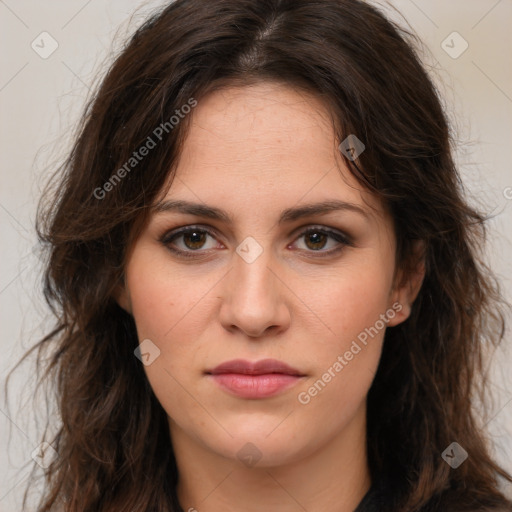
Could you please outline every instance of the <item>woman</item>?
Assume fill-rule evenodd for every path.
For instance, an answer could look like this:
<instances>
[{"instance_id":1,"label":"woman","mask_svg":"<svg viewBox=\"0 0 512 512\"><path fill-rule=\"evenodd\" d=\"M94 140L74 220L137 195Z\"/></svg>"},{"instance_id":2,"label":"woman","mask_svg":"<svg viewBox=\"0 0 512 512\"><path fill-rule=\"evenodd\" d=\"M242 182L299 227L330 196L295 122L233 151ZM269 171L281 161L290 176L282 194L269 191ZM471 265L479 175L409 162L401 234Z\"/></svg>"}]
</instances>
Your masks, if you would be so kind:
<instances>
[{"instance_id":1,"label":"woman","mask_svg":"<svg viewBox=\"0 0 512 512\"><path fill-rule=\"evenodd\" d=\"M477 250L484 239L484 217L466 203L450 150L449 128L434 86L421 65L407 34L388 21L375 7L358 0L176 0L146 22L119 55L87 109L75 145L58 179L57 195L40 210L39 234L49 249L45 290L59 323L38 345L41 365L46 351L51 350L47 377L56 379L62 427L51 445L58 454L46 471L47 487L39 511L267 511L512 511L512 505L499 490L498 478L512 478L490 458L489 447L472 408L473 391L482 385L483 340L498 344L504 330L498 289Z\"/></svg>"}]
</instances>

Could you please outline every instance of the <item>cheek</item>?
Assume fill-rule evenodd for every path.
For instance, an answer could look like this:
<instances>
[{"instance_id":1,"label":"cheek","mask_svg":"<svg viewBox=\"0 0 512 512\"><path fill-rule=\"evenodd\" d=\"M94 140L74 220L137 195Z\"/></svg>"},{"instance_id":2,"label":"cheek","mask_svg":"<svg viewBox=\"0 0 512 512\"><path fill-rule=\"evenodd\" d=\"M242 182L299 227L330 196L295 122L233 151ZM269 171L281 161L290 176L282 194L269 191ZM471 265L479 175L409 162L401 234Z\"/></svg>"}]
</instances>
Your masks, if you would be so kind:
<instances>
[{"instance_id":1,"label":"cheek","mask_svg":"<svg viewBox=\"0 0 512 512\"><path fill-rule=\"evenodd\" d=\"M306 316L310 319L308 330L319 336L314 342L328 352L346 350L347 345L361 333L374 325L389 307L389 299L392 277L392 265L385 259L370 254L351 262L343 267L324 275L311 286L311 282L303 278L298 279L294 287L300 297L306 297L305 302L313 314Z\"/></svg>"},{"instance_id":2,"label":"cheek","mask_svg":"<svg viewBox=\"0 0 512 512\"><path fill-rule=\"evenodd\" d=\"M171 272L165 257L151 257L148 250L141 250L138 254L134 254L127 270L127 285L130 291L132 311L137 327L139 339L150 338L163 348L167 345L166 341L175 330L187 325L187 320L200 306L201 299L208 289L208 280L195 279L185 272L180 273L175 271Z\"/></svg>"},{"instance_id":3,"label":"cheek","mask_svg":"<svg viewBox=\"0 0 512 512\"><path fill-rule=\"evenodd\" d=\"M135 320L139 341L148 339L158 347L159 355L148 365L143 367L153 392L166 411L187 411L187 416L192 423L204 421L204 412L195 400L191 400L186 391L190 387L185 377L190 378L192 371L203 367L196 360L201 352L198 348L198 336L191 318L205 305L201 299L209 288L207 284L175 272L171 274L166 264L150 258L147 251L141 251L133 256L127 271L127 285L129 289L133 316Z\"/></svg>"},{"instance_id":4,"label":"cheek","mask_svg":"<svg viewBox=\"0 0 512 512\"><path fill-rule=\"evenodd\" d=\"M313 289L299 291L303 296L307 296L315 315L310 315L308 330L317 334L314 339L313 377L299 390L305 393L302 400L298 400L316 414L323 415L333 408L339 412L341 417L349 416L359 405L368 391L378 366L387 322L382 320L382 314L386 318L389 311L389 295L392 277L392 263L384 258L366 257L326 277L324 286L318 286ZM311 346L304 349L311 351Z\"/></svg>"},{"instance_id":5,"label":"cheek","mask_svg":"<svg viewBox=\"0 0 512 512\"><path fill-rule=\"evenodd\" d=\"M126 278L139 341L148 339L158 347L159 355L152 364L144 367L149 380L157 396L167 402L180 389L179 382L200 375L208 361L204 359L205 350L201 343L205 343L202 334L212 323L212 312L216 302L215 293L208 293L218 280L218 276L194 275L192 270L186 269L180 272L173 268L172 272L165 256L152 256L153 251L140 248L132 257L126 273ZM168 395L160 397L161 393Z\"/></svg>"},{"instance_id":6,"label":"cheek","mask_svg":"<svg viewBox=\"0 0 512 512\"><path fill-rule=\"evenodd\" d=\"M365 330L371 328L386 310L392 271L390 263L377 252L348 260L345 265L313 275L289 274L291 294L283 293L291 314L289 341L296 340L297 345L283 348L283 359L297 354L312 377L289 398L301 415L300 438L320 440L329 433L334 434L355 415L367 393L378 365L384 329L370 336ZM211 350L203 343L212 336L205 335L205 329L213 329L221 335L218 318L218 300L214 287L223 273L210 271L202 274L192 266L170 272L168 264L146 251L135 256L127 270L127 280L139 339L153 339L161 351L161 356L145 369L150 384L158 400L175 422L190 433L212 424L200 403L190 396L190 392L203 403L211 404L221 419L235 431L240 428L229 412L229 400L217 393L201 387L200 376ZM366 344L361 342L361 333L367 333ZM321 436L317 431L319 424L323 426ZM263 430L268 427L262 418ZM340 355L344 362L337 360Z\"/></svg>"}]
</instances>

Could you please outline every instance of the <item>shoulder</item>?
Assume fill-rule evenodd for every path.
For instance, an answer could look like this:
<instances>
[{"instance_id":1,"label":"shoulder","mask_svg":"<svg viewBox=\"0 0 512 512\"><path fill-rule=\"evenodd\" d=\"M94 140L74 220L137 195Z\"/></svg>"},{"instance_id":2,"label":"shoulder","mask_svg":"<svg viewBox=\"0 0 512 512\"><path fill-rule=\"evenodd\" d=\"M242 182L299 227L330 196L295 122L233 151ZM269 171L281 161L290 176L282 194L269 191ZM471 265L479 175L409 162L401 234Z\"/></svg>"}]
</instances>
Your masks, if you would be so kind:
<instances>
[{"instance_id":1,"label":"shoulder","mask_svg":"<svg viewBox=\"0 0 512 512\"><path fill-rule=\"evenodd\" d=\"M425 507L421 508L418 512L443 512L447 511L454 512L512 512L512 503L505 498L501 499L494 496L487 497L483 496L481 499L471 498L471 495L466 491L464 494L460 493L449 493L443 494L432 499Z\"/></svg>"},{"instance_id":2,"label":"shoulder","mask_svg":"<svg viewBox=\"0 0 512 512\"><path fill-rule=\"evenodd\" d=\"M397 502L397 498L401 494L393 484L393 480L388 478L383 478L373 482L372 486L359 505L354 512L464 512L512 512L512 501L508 501L506 497L500 498L499 495L480 496L478 499L467 490L463 491L448 490L431 498L422 507L405 511Z\"/></svg>"}]
</instances>

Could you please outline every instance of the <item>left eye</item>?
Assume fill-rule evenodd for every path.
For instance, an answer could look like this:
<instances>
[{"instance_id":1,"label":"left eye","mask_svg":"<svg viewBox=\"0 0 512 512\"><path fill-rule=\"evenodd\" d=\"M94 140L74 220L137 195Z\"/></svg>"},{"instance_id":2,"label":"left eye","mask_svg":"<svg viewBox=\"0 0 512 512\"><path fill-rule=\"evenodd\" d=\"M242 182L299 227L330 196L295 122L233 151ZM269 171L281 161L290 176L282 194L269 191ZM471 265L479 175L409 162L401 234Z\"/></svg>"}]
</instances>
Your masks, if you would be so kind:
<instances>
[{"instance_id":1,"label":"left eye","mask_svg":"<svg viewBox=\"0 0 512 512\"><path fill-rule=\"evenodd\" d=\"M214 234L205 229L191 226L166 234L162 237L161 241L168 249L177 254L187 257L196 257L191 253L196 253L203 249L210 249L215 247L204 247L208 237L215 239ZM304 238L304 243L305 249L299 247L299 250L305 250L308 252L318 252L331 254L340 250L351 243L348 237L342 233L320 228L312 227L302 232L298 235L297 240ZM329 240L334 241L334 248L324 250ZM181 247L175 242L178 240L182 243Z\"/></svg>"},{"instance_id":2,"label":"left eye","mask_svg":"<svg viewBox=\"0 0 512 512\"><path fill-rule=\"evenodd\" d=\"M305 237L305 244L308 249L312 249L315 253L320 249L324 249L329 239L334 240L339 245L345 246L346 245L350 245L350 242L346 236L340 233L328 230L317 228L311 228L301 233L298 237L298 239ZM333 249L322 251L323 252L332 253ZM336 244L334 244L334 251L336 251Z\"/></svg>"}]
</instances>

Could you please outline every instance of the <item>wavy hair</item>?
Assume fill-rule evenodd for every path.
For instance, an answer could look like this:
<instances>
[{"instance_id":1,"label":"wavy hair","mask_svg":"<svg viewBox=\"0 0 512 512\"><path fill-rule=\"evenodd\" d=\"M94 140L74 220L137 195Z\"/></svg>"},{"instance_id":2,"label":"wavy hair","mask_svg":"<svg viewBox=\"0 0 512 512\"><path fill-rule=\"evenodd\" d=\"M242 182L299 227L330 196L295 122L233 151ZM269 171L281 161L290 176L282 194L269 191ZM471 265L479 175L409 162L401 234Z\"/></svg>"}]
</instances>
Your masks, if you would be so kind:
<instances>
[{"instance_id":1,"label":"wavy hair","mask_svg":"<svg viewBox=\"0 0 512 512\"><path fill-rule=\"evenodd\" d=\"M408 320L386 331L381 362L368 396L367 425L368 458L372 480L388 474L393 496L392 512L490 510L512 506L498 489L500 477L512 482L512 477L493 460L474 402L485 391L485 348L497 346L504 336L504 303L497 283L480 252L486 239L485 216L469 203L453 159L451 130L438 93L415 48L416 36L389 20L375 7L361 0L177 0L163 7L140 26L117 56L84 111L69 156L57 172L38 211L37 231L46 253L43 293L56 318L56 327L26 354L36 351L38 368L44 368L41 380L53 384L59 412L59 429L51 443L59 455L45 471L45 489L38 511L64 510L68 512L181 511L175 490L178 474L169 436L167 418L133 352L138 342L133 318L116 304L112 294L122 279L127 252L147 218L152 204L175 170L190 122L187 115L169 129L169 119L183 107L222 87L272 81L315 94L325 102L338 140L354 133L367 146L356 162L344 157L351 173L392 211L397 240L397 269L414 269L414 242L424 241L425 279ZM471 455L456 471L444 462L440 454L455 440ZM127 170L130 158L161 126L161 137L144 158Z\"/></svg>"}]
</instances>

